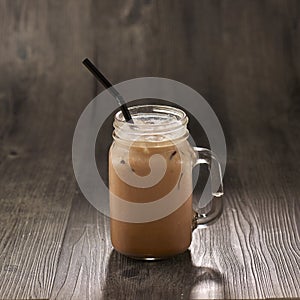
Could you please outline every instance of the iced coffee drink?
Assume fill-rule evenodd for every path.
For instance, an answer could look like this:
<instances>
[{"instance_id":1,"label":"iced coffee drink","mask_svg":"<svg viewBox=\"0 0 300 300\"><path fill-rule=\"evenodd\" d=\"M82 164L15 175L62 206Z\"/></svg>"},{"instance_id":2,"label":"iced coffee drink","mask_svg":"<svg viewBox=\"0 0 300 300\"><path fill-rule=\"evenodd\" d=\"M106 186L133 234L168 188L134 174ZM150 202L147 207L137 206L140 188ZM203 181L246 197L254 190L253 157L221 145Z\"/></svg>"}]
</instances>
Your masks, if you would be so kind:
<instances>
[{"instance_id":1,"label":"iced coffee drink","mask_svg":"<svg viewBox=\"0 0 300 300\"><path fill-rule=\"evenodd\" d=\"M192 168L197 162L197 155L187 140L188 135L187 124L187 117L183 111L167 106L146 105L129 108L133 119L133 124L126 123L121 112L116 114L114 124L113 143L110 149L109 158L110 218L111 241L117 251L127 256L143 259L156 259L169 257L183 252L190 246L193 223L195 216L192 206Z\"/></svg>"},{"instance_id":2,"label":"iced coffee drink","mask_svg":"<svg viewBox=\"0 0 300 300\"><path fill-rule=\"evenodd\" d=\"M115 142L111 147L109 159L109 179L111 198L111 235L112 243L116 250L128 256L148 258L155 257L168 257L185 251L191 243L192 211L192 172L191 157L193 153L186 139L186 130L181 131L182 123L174 117L162 117L158 111L140 115L133 114L135 128L121 128L124 132L119 132L119 137L115 137ZM147 204L154 203L163 199L170 206L165 215L159 216L160 206L156 214L153 214L152 219L147 216L147 205L145 205L145 211L140 213L138 217L145 213L145 220L120 220L113 215L120 209L113 201L115 196L131 203ZM135 183L128 180L134 174L137 182L151 173L157 174L155 183L137 187ZM166 169L163 175L159 176L160 169ZM138 139L134 134L139 133ZM153 160L150 169L150 160ZM165 164L159 163L163 160Z\"/></svg>"}]
</instances>

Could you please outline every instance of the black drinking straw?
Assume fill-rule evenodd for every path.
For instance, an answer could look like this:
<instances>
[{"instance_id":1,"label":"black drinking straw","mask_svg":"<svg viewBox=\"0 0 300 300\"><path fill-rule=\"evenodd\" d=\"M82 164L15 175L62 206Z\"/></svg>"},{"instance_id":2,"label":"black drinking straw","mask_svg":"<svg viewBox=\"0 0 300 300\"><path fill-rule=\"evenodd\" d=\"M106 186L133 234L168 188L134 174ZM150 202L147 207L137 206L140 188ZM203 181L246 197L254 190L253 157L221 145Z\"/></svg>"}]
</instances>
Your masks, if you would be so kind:
<instances>
[{"instance_id":1,"label":"black drinking straw","mask_svg":"<svg viewBox=\"0 0 300 300\"><path fill-rule=\"evenodd\" d=\"M111 94L116 100L122 111L124 117L127 122L133 123L132 118L125 101L124 99L119 93L112 85L110 81L104 76L88 58L85 58L82 62L93 75L102 83L104 87L108 89Z\"/></svg>"}]
</instances>

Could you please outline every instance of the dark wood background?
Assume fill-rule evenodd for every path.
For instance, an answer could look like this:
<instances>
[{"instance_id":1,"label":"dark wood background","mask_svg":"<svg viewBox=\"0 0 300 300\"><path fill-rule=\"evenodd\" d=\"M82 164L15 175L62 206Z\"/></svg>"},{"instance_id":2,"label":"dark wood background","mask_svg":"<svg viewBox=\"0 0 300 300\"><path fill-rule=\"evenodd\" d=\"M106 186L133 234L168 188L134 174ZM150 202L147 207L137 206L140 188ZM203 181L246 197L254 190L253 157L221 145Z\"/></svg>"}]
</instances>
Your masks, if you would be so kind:
<instances>
[{"instance_id":1,"label":"dark wood background","mask_svg":"<svg viewBox=\"0 0 300 300\"><path fill-rule=\"evenodd\" d=\"M300 1L286 0L221 1L213 0L194 1L108 0L20 1L0 0L0 298L11 299L37 298L78 299L167 299L300 297L300 206L299 202L300 192ZM91 58L114 83L141 76L159 76L178 80L192 87L205 97L217 114L225 132L228 150L228 162L225 177L225 210L219 222L207 229L195 231L189 252L168 261L152 263L137 262L120 256L112 250L109 238L109 220L92 208L79 191L73 173L71 161L71 145L74 128L82 110L102 89L81 65L81 60L86 56Z\"/></svg>"}]
</instances>

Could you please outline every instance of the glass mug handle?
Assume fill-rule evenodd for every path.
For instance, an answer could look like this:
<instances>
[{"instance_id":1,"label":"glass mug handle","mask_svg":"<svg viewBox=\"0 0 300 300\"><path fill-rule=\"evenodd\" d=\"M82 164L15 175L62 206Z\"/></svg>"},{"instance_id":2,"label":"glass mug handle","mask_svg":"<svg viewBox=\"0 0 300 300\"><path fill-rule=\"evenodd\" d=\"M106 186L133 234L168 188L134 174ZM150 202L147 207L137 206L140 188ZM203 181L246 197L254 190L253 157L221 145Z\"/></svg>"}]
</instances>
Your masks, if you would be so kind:
<instances>
[{"instance_id":1,"label":"glass mug handle","mask_svg":"<svg viewBox=\"0 0 300 300\"><path fill-rule=\"evenodd\" d=\"M193 229L200 227L205 227L213 223L221 216L223 209L223 201L220 197L224 194L223 190L222 175L221 166L219 162L212 151L208 149L204 148L197 147L193 147L194 151L198 153L198 158L193 166L194 167L201 164L206 164L210 172L211 184L211 192L213 196L211 203L211 209L206 213L195 212L193 220Z\"/></svg>"}]
</instances>

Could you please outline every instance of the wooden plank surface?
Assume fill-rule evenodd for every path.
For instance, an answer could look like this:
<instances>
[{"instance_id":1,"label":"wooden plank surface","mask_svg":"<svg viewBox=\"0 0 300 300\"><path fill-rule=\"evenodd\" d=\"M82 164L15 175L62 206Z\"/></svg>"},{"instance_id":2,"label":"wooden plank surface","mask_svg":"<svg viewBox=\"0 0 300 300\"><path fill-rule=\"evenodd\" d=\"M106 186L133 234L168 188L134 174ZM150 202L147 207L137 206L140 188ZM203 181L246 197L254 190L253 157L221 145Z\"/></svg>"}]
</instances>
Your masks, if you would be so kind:
<instances>
[{"instance_id":1,"label":"wooden plank surface","mask_svg":"<svg viewBox=\"0 0 300 300\"><path fill-rule=\"evenodd\" d=\"M91 96L93 92L93 83L81 71L78 64L83 55L92 55L88 34L81 34L89 29L89 19L81 17L79 25L78 19L83 5L90 7L89 3L74 6L70 3L65 2L63 7L57 2L21 1L0 1L0 62L1 68L0 91L1 98L0 115L1 132L0 141L0 206L0 299L50 298L56 272L60 251L76 185L74 181L71 163L71 138L75 122L76 108L81 108L84 103L82 99ZM80 82L82 88L71 89L74 82Z\"/></svg>"},{"instance_id":2,"label":"wooden plank surface","mask_svg":"<svg viewBox=\"0 0 300 300\"><path fill-rule=\"evenodd\" d=\"M300 5L299 1L113 1L0 1L0 8L0 144L0 298L109 299L269 298L300 297L300 175L300 121ZM90 56L114 82L142 76L157 76L171 78L187 84L201 93L217 113L225 132L228 149L228 161L225 179L225 209L220 221L207 229L194 231L192 244L188 252L169 261L150 263L137 262L121 256L112 250L109 238L109 220L89 205L76 186L71 164L71 144L73 131L82 109L101 89L79 63L84 56ZM103 152L108 146L108 141L101 148L102 160L106 159Z\"/></svg>"}]
</instances>

